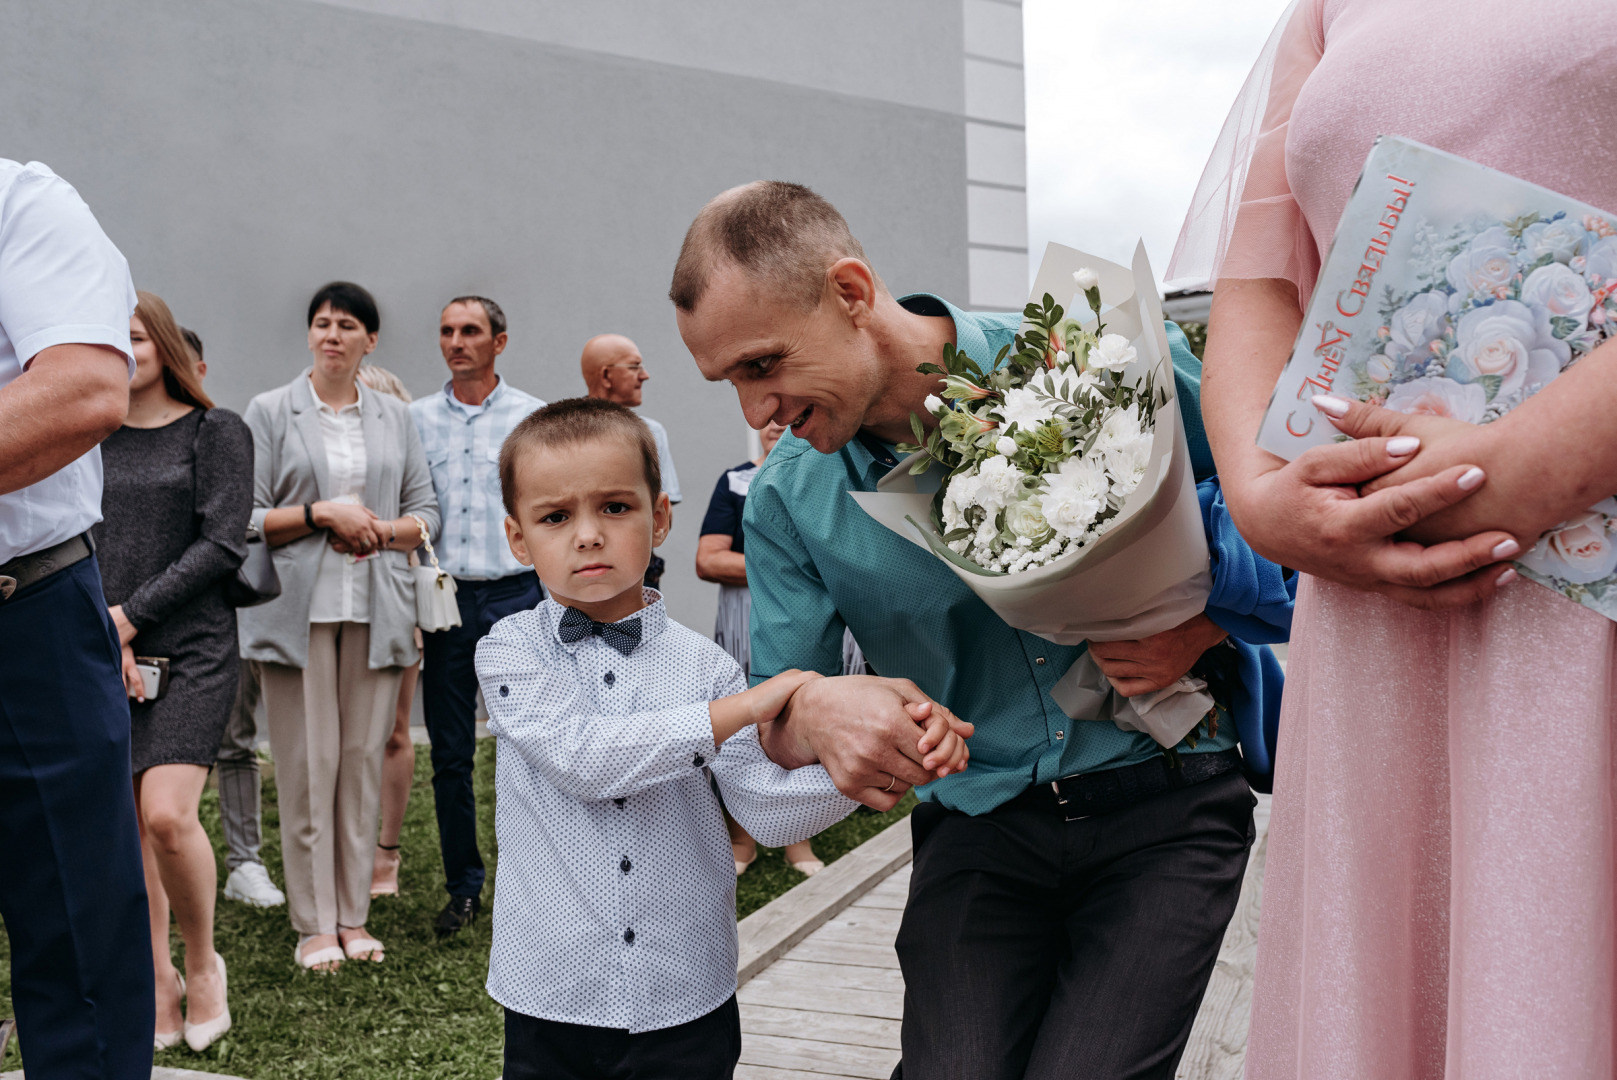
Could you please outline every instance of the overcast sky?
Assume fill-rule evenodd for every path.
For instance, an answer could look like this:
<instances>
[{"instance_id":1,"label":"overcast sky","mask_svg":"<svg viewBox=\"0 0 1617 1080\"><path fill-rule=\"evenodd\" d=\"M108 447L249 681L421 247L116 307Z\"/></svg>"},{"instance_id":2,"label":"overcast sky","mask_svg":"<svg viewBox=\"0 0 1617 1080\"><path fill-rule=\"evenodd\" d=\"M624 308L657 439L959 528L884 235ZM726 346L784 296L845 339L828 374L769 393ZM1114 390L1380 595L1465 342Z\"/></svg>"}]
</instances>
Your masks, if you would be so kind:
<instances>
[{"instance_id":1,"label":"overcast sky","mask_svg":"<svg viewBox=\"0 0 1617 1080\"><path fill-rule=\"evenodd\" d=\"M1048 241L1062 242L1127 265L1141 236L1160 282L1202 168L1230 107L1287 0L1024 0L1031 277Z\"/></svg>"}]
</instances>

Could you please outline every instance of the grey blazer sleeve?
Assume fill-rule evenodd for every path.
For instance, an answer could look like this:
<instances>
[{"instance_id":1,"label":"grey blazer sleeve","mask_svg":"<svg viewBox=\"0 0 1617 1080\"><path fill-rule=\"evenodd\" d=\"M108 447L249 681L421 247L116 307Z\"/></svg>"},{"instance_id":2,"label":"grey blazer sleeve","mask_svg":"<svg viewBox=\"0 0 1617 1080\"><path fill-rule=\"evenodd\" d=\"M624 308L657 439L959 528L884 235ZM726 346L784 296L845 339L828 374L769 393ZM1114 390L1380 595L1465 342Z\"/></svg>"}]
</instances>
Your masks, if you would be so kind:
<instances>
[{"instance_id":1,"label":"grey blazer sleeve","mask_svg":"<svg viewBox=\"0 0 1617 1080\"><path fill-rule=\"evenodd\" d=\"M426 522L431 539L436 539L441 531L440 510L430 471L412 414L406 412L404 422L406 457L400 501L401 513L418 515Z\"/></svg>"},{"instance_id":2,"label":"grey blazer sleeve","mask_svg":"<svg viewBox=\"0 0 1617 1080\"><path fill-rule=\"evenodd\" d=\"M252 433L253 449L253 471L251 524L262 536L265 515L274 507L273 494L274 477L279 455L275 453L275 435L271 418L259 398L255 397L244 410L243 419Z\"/></svg>"}]
</instances>

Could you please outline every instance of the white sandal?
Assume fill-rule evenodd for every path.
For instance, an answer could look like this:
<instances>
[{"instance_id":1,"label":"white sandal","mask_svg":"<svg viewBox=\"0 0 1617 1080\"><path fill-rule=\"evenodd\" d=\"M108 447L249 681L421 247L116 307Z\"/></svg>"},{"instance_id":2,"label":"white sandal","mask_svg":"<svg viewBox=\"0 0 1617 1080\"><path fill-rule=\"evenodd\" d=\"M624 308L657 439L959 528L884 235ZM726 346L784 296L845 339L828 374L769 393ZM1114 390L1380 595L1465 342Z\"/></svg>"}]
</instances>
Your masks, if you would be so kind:
<instances>
[{"instance_id":1,"label":"white sandal","mask_svg":"<svg viewBox=\"0 0 1617 1080\"><path fill-rule=\"evenodd\" d=\"M381 942L367 936L355 939L343 945L343 949L348 959L358 961L367 959L375 963L381 963L385 958L385 947Z\"/></svg>"},{"instance_id":2,"label":"white sandal","mask_svg":"<svg viewBox=\"0 0 1617 1080\"><path fill-rule=\"evenodd\" d=\"M198 1053L203 1052L230 1030L232 1023L227 996L226 1004L222 1012L213 1019L197 1024L191 1024L188 1019L184 1026L184 1038L191 1050ZM215 952L217 968L221 984L221 993L227 995L227 981L226 966L222 956Z\"/></svg>"},{"instance_id":3,"label":"white sandal","mask_svg":"<svg viewBox=\"0 0 1617 1080\"><path fill-rule=\"evenodd\" d=\"M317 935L301 935L294 949L294 959L303 969L322 974L330 974L337 969L320 969L319 965L329 963L341 964L345 957L342 948L336 945L321 948L306 956L302 952L303 945Z\"/></svg>"},{"instance_id":4,"label":"white sandal","mask_svg":"<svg viewBox=\"0 0 1617 1080\"><path fill-rule=\"evenodd\" d=\"M161 1052L179 1044L184 1039L184 1029L183 1028L170 1032L154 1032L154 1052ZM175 973L179 984L180 1000L184 1002L186 995L186 985L182 974L175 968Z\"/></svg>"}]
</instances>

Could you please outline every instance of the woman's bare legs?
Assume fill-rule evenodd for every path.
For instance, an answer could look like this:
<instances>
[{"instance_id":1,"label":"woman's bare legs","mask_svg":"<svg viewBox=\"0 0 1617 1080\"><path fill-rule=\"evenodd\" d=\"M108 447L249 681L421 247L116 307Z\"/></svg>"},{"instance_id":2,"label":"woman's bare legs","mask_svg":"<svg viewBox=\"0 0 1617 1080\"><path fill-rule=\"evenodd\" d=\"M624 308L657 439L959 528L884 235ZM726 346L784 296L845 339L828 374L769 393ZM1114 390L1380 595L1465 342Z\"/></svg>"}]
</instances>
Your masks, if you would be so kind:
<instances>
[{"instance_id":1,"label":"woman's bare legs","mask_svg":"<svg viewBox=\"0 0 1617 1080\"><path fill-rule=\"evenodd\" d=\"M378 846L375 856L371 896L397 894L401 856L397 849L412 783L415 764L415 751L410 735L411 709L420 667L418 662L405 669L398 698L394 726L386 744L382 770L380 824Z\"/></svg>"},{"instance_id":2,"label":"woman's bare legs","mask_svg":"<svg viewBox=\"0 0 1617 1080\"><path fill-rule=\"evenodd\" d=\"M198 1024L219 1016L227 1005L214 951L213 929L217 872L213 848L198 819L198 803L208 775L207 767L189 764L165 764L146 769L135 781L141 831L146 857L155 974L158 982L158 1030L171 1031L178 1029L178 983L172 976L168 922L171 909L185 945L186 978L190 1023Z\"/></svg>"}]
</instances>

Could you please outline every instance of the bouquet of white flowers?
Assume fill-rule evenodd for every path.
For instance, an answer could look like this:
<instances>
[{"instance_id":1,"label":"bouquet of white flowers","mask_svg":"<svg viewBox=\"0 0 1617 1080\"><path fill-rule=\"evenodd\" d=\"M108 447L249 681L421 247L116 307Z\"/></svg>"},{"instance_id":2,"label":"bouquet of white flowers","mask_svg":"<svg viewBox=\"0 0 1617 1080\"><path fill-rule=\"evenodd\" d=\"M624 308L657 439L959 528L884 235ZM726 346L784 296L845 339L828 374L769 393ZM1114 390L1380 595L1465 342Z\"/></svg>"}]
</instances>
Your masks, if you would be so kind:
<instances>
[{"instance_id":1,"label":"bouquet of white flowers","mask_svg":"<svg viewBox=\"0 0 1617 1080\"><path fill-rule=\"evenodd\" d=\"M1174 379L1154 278L1141 245L1130 269L1052 243L1045 257L1016 342L986 364L946 345L941 360L919 369L940 377L940 391L925 403L937 423L931 430L915 415L913 456L869 492L851 493L876 520L935 553L1008 624L1061 644L1141 638L1176 627L1204 610L1211 583L1207 544L1178 410ZM1213 707L1203 681L1189 677L1152 696L1121 699L1086 653L1051 693L1069 716L1109 719L1124 729L1144 731L1170 749L1192 733ZM1061 300L1076 298L1089 308L1089 318L1071 318ZM930 477L941 478L934 491L922 490Z\"/></svg>"},{"instance_id":2,"label":"bouquet of white flowers","mask_svg":"<svg viewBox=\"0 0 1617 1080\"><path fill-rule=\"evenodd\" d=\"M910 470L922 474L935 462L948 471L933 506L932 523L949 549L986 569L1018 574L1085 547L1111 528L1129 495L1139 488L1149 462L1158 396L1152 371L1126 376L1139 353L1123 334L1105 332L1098 275L1088 266L1072 272L1073 281L1095 316L1094 329L1086 329L1047 294L1024 310L1027 327L987 370L951 345L944 346L941 365L925 364L918 370L942 376L942 398L930 396L925 404L938 423L929 436L919 416L910 417L917 443L900 446L900 452L925 454Z\"/></svg>"}]
</instances>

